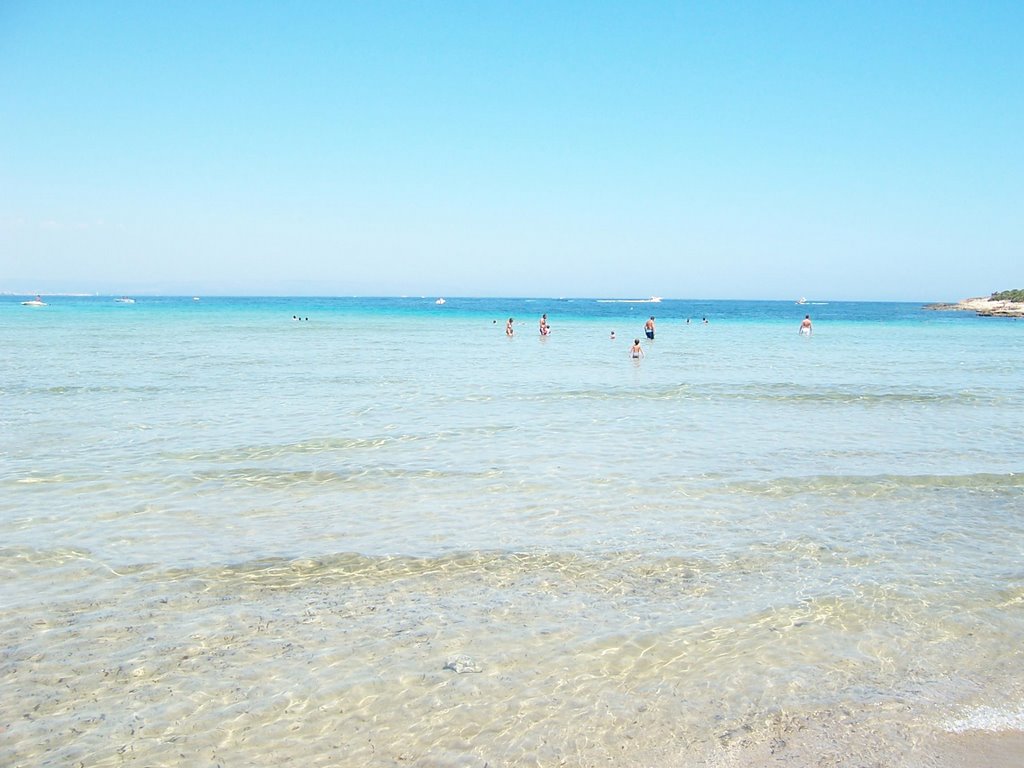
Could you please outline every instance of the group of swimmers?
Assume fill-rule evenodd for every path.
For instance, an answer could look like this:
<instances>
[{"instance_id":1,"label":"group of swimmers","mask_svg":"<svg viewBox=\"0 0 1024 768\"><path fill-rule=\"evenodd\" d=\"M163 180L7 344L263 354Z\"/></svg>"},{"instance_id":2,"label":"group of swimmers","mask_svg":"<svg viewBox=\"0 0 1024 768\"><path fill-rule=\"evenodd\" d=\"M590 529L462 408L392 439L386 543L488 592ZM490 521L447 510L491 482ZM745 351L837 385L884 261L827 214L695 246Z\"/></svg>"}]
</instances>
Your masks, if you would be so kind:
<instances>
[{"instance_id":1,"label":"group of swimmers","mask_svg":"<svg viewBox=\"0 0 1024 768\"><path fill-rule=\"evenodd\" d=\"M630 350L630 356L634 359L641 359L645 354L639 338L635 338ZM651 315L644 325L646 338L653 341L655 336L655 317ZM808 313L803 320L798 331L800 335L810 336L812 332L812 322ZM549 336L551 329L545 312L541 317L539 323L539 332L542 337ZM514 318L509 317L505 329L506 336L510 337L514 336ZM610 334L610 339L614 341L617 337L613 329ZM702 319L702 324L709 324L705 315ZM686 324L690 325L690 318L686 319Z\"/></svg>"},{"instance_id":2,"label":"group of swimmers","mask_svg":"<svg viewBox=\"0 0 1024 768\"><path fill-rule=\"evenodd\" d=\"M542 337L549 335L551 331L550 326L547 321L546 313L541 316L539 323L539 332ZM512 337L514 334L514 330L513 326L515 318L509 317L505 329L506 336Z\"/></svg>"}]
</instances>

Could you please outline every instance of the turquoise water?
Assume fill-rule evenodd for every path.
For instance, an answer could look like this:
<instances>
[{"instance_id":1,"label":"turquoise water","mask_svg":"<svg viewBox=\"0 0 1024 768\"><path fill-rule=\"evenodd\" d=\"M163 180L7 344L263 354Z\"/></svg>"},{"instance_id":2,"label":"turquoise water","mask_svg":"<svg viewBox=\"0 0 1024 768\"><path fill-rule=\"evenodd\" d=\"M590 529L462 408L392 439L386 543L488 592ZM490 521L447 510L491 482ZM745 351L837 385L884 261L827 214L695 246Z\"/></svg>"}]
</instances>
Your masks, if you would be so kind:
<instances>
[{"instance_id":1,"label":"turquoise water","mask_svg":"<svg viewBox=\"0 0 1024 768\"><path fill-rule=\"evenodd\" d=\"M847 712L852 749L913 749L918 737L982 710L1022 719L1024 618L1024 322L922 310L918 304L749 302L610 303L587 299L333 299L173 298L47 297L48 307L23 307L15 297L0 297L0 567L5 575L1 711L9 713L0 761L20 765L175 765L179 760L318 764L571 765L700 762L740 741L767 737L800 721ZM628 358L629 345L652 313L658 330L640 362ZM481 672L458 674L443 667L453 655L468 654ZM805 312L816 323L810 339L795 333ZM543 311L554 329L545 339L536 330Z\"/></svg>"}]
</instances>

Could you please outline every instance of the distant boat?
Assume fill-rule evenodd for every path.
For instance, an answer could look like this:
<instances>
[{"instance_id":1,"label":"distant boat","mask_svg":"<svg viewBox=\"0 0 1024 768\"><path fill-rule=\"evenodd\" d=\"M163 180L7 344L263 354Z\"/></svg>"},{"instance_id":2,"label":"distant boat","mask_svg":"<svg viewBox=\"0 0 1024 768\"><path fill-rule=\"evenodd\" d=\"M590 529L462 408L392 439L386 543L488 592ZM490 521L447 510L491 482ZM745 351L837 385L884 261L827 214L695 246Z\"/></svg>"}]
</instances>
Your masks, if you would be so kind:
<instances>
[{"instance_id":1,"label":"distant boat","mask_svg":"<svg viewBox=\"0 0 1024 768\"><path fill-rule=\"evenodd\" d=\"M135 304L135 300L132 298L124 296L115 298L115 302L119 303L130 304Z\"/></svg>"},{"instance_id":2,"label":"distant boat","mask_svg":"<svg viewBox=\"0 0 1024 768\"><path fill-rule=\"evenodd\" d=\"M808 303L805 297L801 297L798 301L794 302L798 305L804 305Z\"/></svg>"},{"instance_id":3,"label":"distant boat","mask_svg":"<svg viewBox=\"0 0 1024 768\"><path fill-rule=\"evenodd\" d=\"M446 300L443 298L438 298L435 302L436 305L442 305L446 303Z\"/></svg>"},{"instance_id":4,"label":"distant boat","mask_svg":"<svg viewBox=\"0 0 1024 768\"><path fill-rule=\"evenodd\" d=\"M38 296L34 299L21 302L21 305L25 306L36 307L40 307L47 306L47 304L41 300L42 299Z\"/></svg>"},{"instance_id":5,"label":"distant boat","mask_svg":"<svg viewBox=\"0 0 1024 768\"><path fill-rule=\"evenodd\" d=\"M200 297L195 296L191 298L193 299L192 300L196 302L200 301Z\"/></svg>"}]
</instances>

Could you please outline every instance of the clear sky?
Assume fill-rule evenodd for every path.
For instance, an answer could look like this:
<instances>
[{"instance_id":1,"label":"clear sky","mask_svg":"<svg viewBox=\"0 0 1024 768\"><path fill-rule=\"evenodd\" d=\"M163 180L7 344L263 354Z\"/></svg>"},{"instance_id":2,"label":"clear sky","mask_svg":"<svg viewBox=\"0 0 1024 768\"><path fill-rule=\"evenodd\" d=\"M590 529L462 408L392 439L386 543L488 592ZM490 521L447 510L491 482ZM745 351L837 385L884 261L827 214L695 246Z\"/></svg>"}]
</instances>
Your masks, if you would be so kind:
<instances>
[{"instance_id":1,"label":"clear sky","mask_svg":"<svg viewBox=\"0 0 1024 768\"><path fill-rule=\"evenodd\" d=\"M0 0L0 291L57 291L370 295L459 295L948 300L1024 286L1024 2L599 2L209 2Z\"/></svg>"}]
</instances>

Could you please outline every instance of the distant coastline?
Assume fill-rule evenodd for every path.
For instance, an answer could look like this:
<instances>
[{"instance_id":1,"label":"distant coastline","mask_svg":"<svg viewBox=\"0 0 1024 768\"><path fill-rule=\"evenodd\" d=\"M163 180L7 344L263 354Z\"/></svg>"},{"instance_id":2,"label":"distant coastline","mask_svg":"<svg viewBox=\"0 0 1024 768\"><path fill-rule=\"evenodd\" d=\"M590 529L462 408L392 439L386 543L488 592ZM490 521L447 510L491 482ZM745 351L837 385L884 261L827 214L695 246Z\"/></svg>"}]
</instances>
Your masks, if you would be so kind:
<instances>
[{"instance_id":1,"label":"distant coastline","mask_svg":"<svg viewBox=\"0 0 1024 768\"><path fill-rule=\"evenodd\" d=\"M948 311L974 311L978 316L995 317L1024 317L1024 290L1015 290L994 293L987 297L968 298L956 303L937 303L925 305L925 309Z\"/></svg>"}]
</instances>

